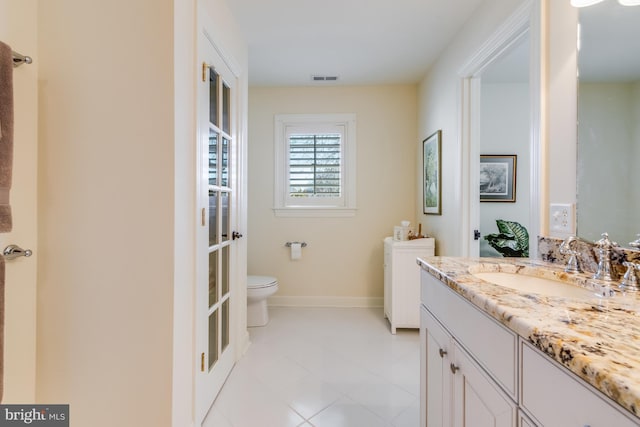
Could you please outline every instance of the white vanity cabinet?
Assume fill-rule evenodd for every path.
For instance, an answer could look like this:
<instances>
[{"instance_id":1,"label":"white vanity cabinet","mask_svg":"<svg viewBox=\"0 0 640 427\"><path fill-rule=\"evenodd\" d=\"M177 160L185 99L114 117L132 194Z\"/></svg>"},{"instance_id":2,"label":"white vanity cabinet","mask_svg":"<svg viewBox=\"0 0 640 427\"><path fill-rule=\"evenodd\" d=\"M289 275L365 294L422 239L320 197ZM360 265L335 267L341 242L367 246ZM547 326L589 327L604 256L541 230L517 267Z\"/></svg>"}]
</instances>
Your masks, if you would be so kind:
<instances>
[{"instance_id":1,"label":"white vanity cabinet","mask_svg":"<svg viewBox=\"0 0 640 427\"><path fill-rule=\"evenodd\" d=\"M517 427L518 408L516 404L495 379L486 372L487 366L483 367L474 350L487 355L489 369L496 368L504 374L500 365L506 359L492 348L491 337L501 333L500 327L478 311L474 312L465 306L466 302L442 285L436 288L432 285L423 287L423 301L430 301L421 308L421 426L436 427L452 426L459 427ZM453 329L473 325L471 332L483 340L470 340L471 348L465 348L451 329L452 324L442 323L433 311L445 313L444 317L457 318L461 321L453 321ZM506 374L507 381L512 382L515 378L515 353L516 345L511 333L499 337L499 348L506 343L514 363L507 362L513 372ZM477 318L473 315L479 315L485 318ZM513 390L515 394L515 382ZM498 327L497 331L492 328Z\"/></svg>"},{"instance_id":2,"label":"white vanity cabinet","mask_svg":"<svg viewBox=\"0 0 640 427\"><path fill-rule=\"evenodd\" d=\"M595 389L482 311L424 270L421 273L421 324L420 328L421 350L421 427L482 427L486 426L551 427L627 427L640 426L639 420Z\"/></svg>"},{"instance_id":3,"label":"white vanity cabinet","mask_svg":"<svg viewBox=\"0 0 640 427\"><path fill-rule=\"evenodd\" d=\"M434 238L427 238L404 241L394 241L390 236L384 239L384 315L390 321L391 331L394 335L397 328L420 328L420 267L416 261L418 257L429 257L434 255L435 243Z\"/></svg>"}]
</instances>

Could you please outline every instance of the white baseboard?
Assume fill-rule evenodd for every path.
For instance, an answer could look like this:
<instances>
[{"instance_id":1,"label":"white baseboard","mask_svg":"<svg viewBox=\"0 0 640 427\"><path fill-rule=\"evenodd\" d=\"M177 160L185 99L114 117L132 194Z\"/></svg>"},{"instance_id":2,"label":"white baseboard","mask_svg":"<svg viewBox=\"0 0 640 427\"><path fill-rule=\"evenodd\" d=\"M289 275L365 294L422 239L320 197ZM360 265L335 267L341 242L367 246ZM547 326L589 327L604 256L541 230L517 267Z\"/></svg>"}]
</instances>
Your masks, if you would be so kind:
<instances>
[{"instance_id":1,"label":"white baseboard","mask_svg":"<svg viewBox=\"0 0 640 427\"><path fill-rule=\"evenodd\" d=\"M268 306L293 307L356 307L360 308L379 307L383 307L383 297L335 297L313 296L273 296L268 299Z\"/></svg>"}]
</instances>

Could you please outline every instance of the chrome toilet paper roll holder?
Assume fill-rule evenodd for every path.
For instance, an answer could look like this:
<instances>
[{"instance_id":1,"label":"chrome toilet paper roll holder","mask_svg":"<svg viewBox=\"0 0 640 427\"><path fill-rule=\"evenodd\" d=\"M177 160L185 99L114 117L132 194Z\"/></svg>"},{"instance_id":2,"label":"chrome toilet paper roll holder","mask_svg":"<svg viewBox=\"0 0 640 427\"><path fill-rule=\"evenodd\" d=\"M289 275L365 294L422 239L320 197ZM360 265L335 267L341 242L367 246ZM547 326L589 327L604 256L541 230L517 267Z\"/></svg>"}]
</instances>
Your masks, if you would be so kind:
<instances>
[{"instance_id":1,"label":"chrome toilet paper roll holder","mask_svg":"<svg viewBox=\"0 0 640 427\"><path fill-rule=\"evenodd\" d=\"M299 242L295 241L297 242L286 242L285 245L286 247L290 247L294 244L300 244L303 248L307 246L307 243L305 242Z\"/></svg>"}]
</instances>

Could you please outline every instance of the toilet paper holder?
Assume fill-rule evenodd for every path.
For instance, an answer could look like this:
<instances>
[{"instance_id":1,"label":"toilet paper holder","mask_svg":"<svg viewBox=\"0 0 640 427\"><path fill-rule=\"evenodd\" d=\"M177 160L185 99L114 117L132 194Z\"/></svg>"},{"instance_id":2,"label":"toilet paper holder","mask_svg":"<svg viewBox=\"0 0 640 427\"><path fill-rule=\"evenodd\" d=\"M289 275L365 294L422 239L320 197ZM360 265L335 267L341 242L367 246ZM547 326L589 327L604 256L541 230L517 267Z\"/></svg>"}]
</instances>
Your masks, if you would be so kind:
<instances>
[{"instance_id":1,"label":"toilet paper holder","mask_svg":"<svg viewBox=\"0 0 640 427\"><path fill-rule=\"evenodd\" d=\"M293 243L294 244L300 244L303 248L307 246L307 243L305 242L299 242L295 241L297 242L286 242L285 245L287 247L291 247Z\"/></svg>"}]
</instances>

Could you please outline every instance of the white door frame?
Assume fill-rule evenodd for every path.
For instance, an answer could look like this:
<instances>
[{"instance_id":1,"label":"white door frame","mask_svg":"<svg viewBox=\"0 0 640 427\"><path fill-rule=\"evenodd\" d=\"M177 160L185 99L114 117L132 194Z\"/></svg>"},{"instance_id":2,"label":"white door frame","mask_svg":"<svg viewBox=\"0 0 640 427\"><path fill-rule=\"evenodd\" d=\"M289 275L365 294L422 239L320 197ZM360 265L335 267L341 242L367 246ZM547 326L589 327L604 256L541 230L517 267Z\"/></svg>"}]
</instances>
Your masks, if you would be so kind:
<instances>
[{"instance_id":1,"label":"white door frame","mask_svg":"<svg viewBox=\"0 0 640 427\"><path fill-rule=\"evenodd\" d=\"M460 113L462 202L461 219L462 227L461 240L462 256L479 256L479 241L473 239L473 230L479 230L480 214L479 189L480 127L480 84L482 71L529 32L530 38L530 145L531 186L530 191L530 217L529 232L532 243L530 247L530 258L537 258L537 237L540 233L542 173L541 164L543 148L541 138L542 117L541 112L541 73L541 0L527 0L507 20L480 48L458 72L461 79L461 109Z\"/></svg>"}]
</instances>

